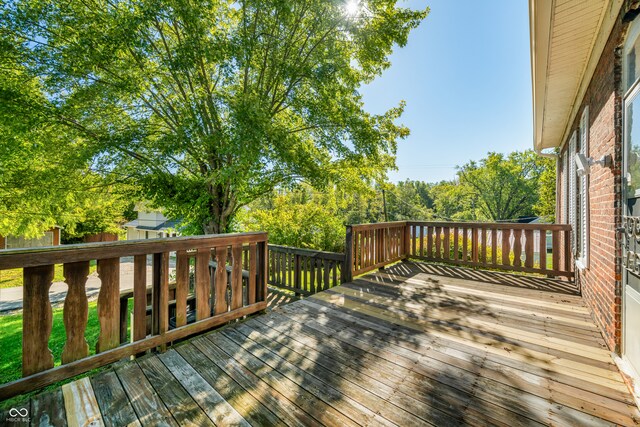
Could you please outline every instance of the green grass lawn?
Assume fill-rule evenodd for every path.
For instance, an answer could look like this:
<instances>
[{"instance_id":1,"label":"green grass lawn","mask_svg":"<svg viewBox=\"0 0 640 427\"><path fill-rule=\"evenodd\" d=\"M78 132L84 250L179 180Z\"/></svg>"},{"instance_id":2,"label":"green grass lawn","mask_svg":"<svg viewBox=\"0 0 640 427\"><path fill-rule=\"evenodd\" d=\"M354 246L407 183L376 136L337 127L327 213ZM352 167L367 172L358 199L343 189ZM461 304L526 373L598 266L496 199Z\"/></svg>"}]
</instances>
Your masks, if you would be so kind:
<instances>
[{"instance_id":1,"label":"green grass lawn","mask_svg":"<svg viewBox=\"0 0 640 427\"><path fill-rule=\"evenodd\" d=\"M0 316L0 348L2 352L0 356L0 383L4 383L21 378L22 362L22 313ZM61 362L61 355L66 339L66 334L63 321L63 308L54 308L52 312L53 316L53 325L49 343L49 347L53 353L55 366L59 366ZM96 302L89 302L88 322L85 337L89 346L89 353L94 355L99 333L99 325ZM129 310L129 318L133 308L133 301L130 299Z\"/></svg>"},{"instance_id":2,"label":"green grass lawn","mask_svg":"<svg viewBox=\"0 0 640 427\"><path fill-rule=\"evenodd\" d=\"M23 282L23 276L21 268L5 270L0 271L0 289L16 287L22 286ZM55 272L53 282L60 282L64 281L63 270L63 266L60 264L55 265ZM91 260L90 265L90 274L96 271L96 262Z\"/></svg>"}]
</instances>

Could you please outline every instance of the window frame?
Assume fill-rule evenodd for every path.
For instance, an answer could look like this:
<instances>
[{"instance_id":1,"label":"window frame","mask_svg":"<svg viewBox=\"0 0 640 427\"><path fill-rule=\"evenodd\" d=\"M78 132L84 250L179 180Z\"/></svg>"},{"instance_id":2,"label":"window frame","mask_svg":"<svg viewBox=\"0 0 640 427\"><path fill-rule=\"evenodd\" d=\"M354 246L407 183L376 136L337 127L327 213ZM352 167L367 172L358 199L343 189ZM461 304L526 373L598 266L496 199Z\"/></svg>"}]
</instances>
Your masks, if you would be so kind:
<instances>
[{"instance_id":1,"label":"window frame","mask_svg":"<svg viewBox=\"0 0 640 427\"><path fill-rule=\"evenodd\" d=\"M568 163L569 167L567 171L568 175L568 190L567 195L568 217L568 222L571 226L571 251L575 259L577 244L576 240L577 218L577 205L576 201L577 197L577 178L575 158L576 158L577 132L574 130L571 135L568 146Z\"/></svg>"},{"instance_id":2,"label":"window frame","mask_svg":"<svg viewBox=\"0 0 640 427\"><path fill-rule=\"evenodd\" d=\"M585 269L589 268L589 240L590 222L589 213L590 207L589 198L589 174L586 174L581 177L577 177L576 188L577 197L576 200L576 225L579 226L579 235L576 231L576 265L581 269ZM589 120L589 107L585 106L580 120L579 129L579 152L588 158L589 156L589 135L590 131Z\"/></svg>"}]
</instances>

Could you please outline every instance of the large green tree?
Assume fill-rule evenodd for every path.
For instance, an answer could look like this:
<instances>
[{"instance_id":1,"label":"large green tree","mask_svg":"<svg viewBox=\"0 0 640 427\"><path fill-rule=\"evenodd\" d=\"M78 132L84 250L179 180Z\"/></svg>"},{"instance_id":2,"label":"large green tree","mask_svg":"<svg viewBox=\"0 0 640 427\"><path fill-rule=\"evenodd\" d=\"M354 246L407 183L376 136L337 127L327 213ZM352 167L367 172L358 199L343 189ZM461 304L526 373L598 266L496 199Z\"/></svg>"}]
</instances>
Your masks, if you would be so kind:
<instances>
[{"instance_id":1,"label":"large green tree","mask_svg":"<svg viewBox=\"0 0 640 427\"><path fill-rule=\"evenodd\" d=\"M395 123L404 108L401 104L380 115L366 113L358 88L374 79L390 65L388 57L395 45L404 46L410 32L428 13L396 7L396 0L365 0L347 5L343 0L204 0L168 0L67 2L39 0L18 0L4 4L0 17L0 31L19 52L26 77L36 80L44 92L47 123L64 126L78 135L90 152L92 164L130 176L141 186L141 196L208 233L228 232L237 210L277 187L304 181L321 188L330 182L351 184L384 179L385 171L393 166L397 140L409 134L406 128Z\"/></svg>"},{"instance_id":2,"label":"large green tree","mask_svg":"<svg viewBox=\"0 0 640 427\"><path fill-rule=\"evenodd\" d=\"M534 206L540 203L541 186L548 186L549 176L548 170L556 167L551 160L537 155L531 150L520 152L513 152L508 155L490 152L486 157L478 162L472 161L459 168L458 174L460 185L468 187L474 199L476 213L478 218L484 220L514 220L520 217L535 216L537 212ZM544 197L553 197L553 194L542 191ZM540 183L543 176L546 178L544 183Z\"/></svg>"},{"instance_id":3,"label":"large green tree","mask_svg":"<svg viewBox=\"0 0 640 427\"><path fill-rule=\"evenodd\" d=\"M128 202L120 192L115 191L116 178L92 170L86 141L72 129L50 120L52 102L47 97L38 78L31 74L23 62L19 49L8 34L0 32L0 128L0 235L14 235L28 237L36 237L55 225L63 226L66 232L78 234L83 229L85 233L114 230L122 220L122 214Z\"/></svg>"}]
</instances>

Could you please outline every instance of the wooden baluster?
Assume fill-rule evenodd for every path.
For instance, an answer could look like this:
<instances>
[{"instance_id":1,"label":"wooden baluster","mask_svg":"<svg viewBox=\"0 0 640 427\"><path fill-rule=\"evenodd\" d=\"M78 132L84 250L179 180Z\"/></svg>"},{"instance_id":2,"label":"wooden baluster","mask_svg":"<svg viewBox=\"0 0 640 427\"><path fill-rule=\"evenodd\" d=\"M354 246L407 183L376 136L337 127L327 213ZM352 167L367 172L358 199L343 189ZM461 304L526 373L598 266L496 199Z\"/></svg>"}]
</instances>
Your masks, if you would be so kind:
<instances>
[{"instance_id":1,"label":"wooden baluster","mask_svg":"<svg viewBox=\"0 0 640 427\"><path fill-rule=\"evenodd\" d=\"M419 226L420 231L419 238L419 256L422 257L425 255L424 252L424 226Z\"/></svg>"},{"instance_id":2,"label":"wooden baluster","mask_svg":"<svg viewBox=\"0 0 640 427\"><path fill-rule=\"evenodd\" d=\"M180 327L187 324L187 303L189 283L189 258L186 251L177 251L176 256L176 289L175 293L176 307L176 312L175 317L176 327Z\"/></svg>"},{"instance_id":3,"label":"wooden baluster","mask_svg":"<svg viewBox=\"0 0 640 427\"><path fill-rule=\"evenodd\" d=\"M120 283L119 258L97 260L97 270L101 283L97 305L97 309L100 326L100 332L96 348L96 353L98 353L118 347L120 343L120 300L119 302Z\"/></svg>"},{"instance_id":4,"label":"wooden baluster","mask_svg":"<svg viewBox=\"0 0 640 427\"><path fill-rule=\"evenodd\" d=\"M168 331L169 321L168 305L169 299L169 292L168 288L169 278L169 253L154 253L153 258L152 297L152 335L163 335ZM157 347L161 351L166 351L166 343Z\"/></svg>"},{"instance_id":5,"label":"wooden baluster","mask_svg":"<svg viewBox=\"0 0 640 427\"><path fill-rule=\"evenodd\" d=\"M497 229L493 228L491 231L491 248L492 252L491 259L491 263L493 266L497 265L497 250L498 246L497 237Z\"/></svg>"},{"instance_id":6,"label":"wooden baluster","mask_svg":"<svg viewBox=\"0 0 640 427\"><path fill-rule=\"evenodd\" d=\"M89 261L80 262L64 264L63 268L63 272L68 289L64 304L64 310L63 317L66 334L66 342L63 349L61 359L63 364L75 361L88 356L89 345L84 337L88 319L88 302L85 285L89 274Z\"/></svg>"},{"instance_id":7,"label":"wooden baluster","mask_svg":"<svg viewBox=\"0 0 640 427\"><path fill-rule=\"evenodd\" d=\"M322 286L322 260L320 259L315 259L315 267L317 278L317 288L318 292L322 291L323 290Z\"/></svg>"},{"instance_id":8,"label":"wooden baluster","mask_svg":"<svg viewBox=\"0 0 640 427\"><path fill-rule=\"evenodd\" d=\"M329 260L323 260L324 270L324 289L322 290L326 290L330 288L330 267Z\"/></svg>"},{"instance_id":9,"label":"wooden baluster","mask_svg":"<svg viewBox=\"0 0 640 427\"><path fill-rule=\"evenodd\" d=\"M448 227L444 227L444 240L443 257L446 261L451 259L450 248L450 228Z\"/></svg>"},{"instance_id":10,"label":"wooden baluster","mask_svg":"<svg viewBox=\"0 0 640 427\"><path fill-rule=\"evenodd\" d=\"M353 277L352 273L359 270L361 267L361 255L362 249L361 238L361 234L358 230L353 233L354 239L353 241L354 245L353 255L354 265L349 275L349 281L351 281Z\"/></svg>"},{"instance_id":11,"label":"wooden baluster","mask_svg":"<svg viewBox=\"0 0 640 427\"><path fill-rule=\"evenodd\" d=\"M211 297L210 292L210 266L211 250L208 248L198 248L196 256L195 293L196 301L196 320L201 320L210 317L211 313L210 300ZM226 264L218 262L216 269L216 280L219 276L218 274L221 270L224 274L223 285L216 281L216 288L224 287L226 292ZM225 258L227 247L220 248L225 251ZM216 293L216 300L218 295Z\"/></svg>"},{"instance_id":12,"label":"wooden baluster","mask_svg":"<svg viewBox=\"0 0 640 427\"><path fill-rule=\"evenodd\" d=\"M303 279L302 277L303 284L303 290L308 291L310 290L309 286L308 265L308 256L307 258L306 256L301 258L302 270Z\"/></svg>"},{"instance_id":13,"label":"wooden baluster","mask_svg":"<svg viewBox=\"0 0 640 427\"><path fill-rule=\"evenodd\" d=\"M22 354L22 376L25 377L54 367L54 361L52 353L48 346L49 339L52 327L52 311L49 298L49 291L54 275L54 265L23 268L23 331Z\"/></svg>"},{"instance_id":14,"label":"wooden baluster","mask_svg":"<svg viewBox=\"0 0 640 427\"><path fill-rule=\"evenodd\" d=\"M411 239L411 235L409 226L405 225L399 227L400 232L401 246L401 252L398 256L406 260L409 257L411 249L410 247Z\"/></svg>"},{"instance_id":15,"label":"wooden baluster","mask_svg":"<svg viewBox=\"0 0 640 427\"><path fill-rule=\"evenodd\" d=\"M417 250L418 246L419 248L419 243L417 242L418 238L418 227L416 226L407 226L410 227L411 233L411 254L415 256L418 255Z\"/></svg>"},{"instance_id":16,"label":"wooden baluster","mask_svg":"<svg viewBox=\"0 0 640 427\"><path fill-rule=\"evenodd\" d=\"M525 267L531 269L533 268L534 264L534 243L533 230L525 230L524 234L525 238Z\"/></svg>"},{"instance_id":17,"label":"wooden baluster","mask_svg":"<svg viewBox=\"0 0 640 427\"><path fill-rule=\"evenodd\" d=\"M338 262L336 262L332 261L332 272L333 276L332 287L337 286L339 285L338 280Z\"/></svg>"},{"instance_id":18,"label":"wooden baluster","mask_svg":"<svg viewBox=\"0 0 640 427\"><path fill-rule=\"evenodd\" d=\"M382 230L381 235L381 250L382 256L385 261L387 261L391 258L390 254L388 250L388 241L387 237L388 233L388 228L387 230L386 228Z\"/></svg>"},{"instance_id":19,"label":"wooden baluster","mask_svg":"<svg viewBox=\"0 0 640 427\"><path fill-rule=\"evenodd\" d=\"M471 243L472 259L472 263L477 264L479 259L479 252L478 233L478 229L474 228L471 228Z\"/></svg>"},{"instance_id":20,"label":"wooden baluster","mask_svg":"<svg viewBox=\"0 0 640 427\"><path fill-rule=\"evenodd\" d=\"M484 267L487 263L487 230L483 228L481 228L477 231L480 233L481 244L480 249L480 260Z\"/></svg>"},{"instance_id":21,"label":"wooden baluster","mask_svg":"<svg viewBox=\"0 0 640 427\"><path fill-rule=\"evenodd\" d=\"M134 275L133 280L134 304L132 328L133 328L132 335L133 342L143 339L147 336L147 290L146 286L147 282L147 255L136 255L134 258Z\"/></svg>"},{"instance_id":22,"label":"wooden baluster","mask_svg":"<svg viewBox=\"0 0 640 427\"><path fill-rule=\"evenodd\" d=\"M273 272L274 276L274 282L277 286L281 285L280 281L279 272L279 258L280 254L279 252L273 252L274 266Z\"/></svg>"},{"instance_id":23,"label":"wooden baluster","mask_svg":"<svg viewBox=\"0 0 640 427\"><path fill-rule=\"evenodd\" d=\"M501 230L502 238L502 265L507 266L511 266L510 255L510 240L511 230L506 228Z\"/></svg>"},{"instance_id":24,"label":"wooden baluster","mask_svg":"<svg viewBox=\"0 0 640 427\"><path fill-rule=\"evenodd\" d=\"M228 311L227 294L227 273L226 269L227 259L227 246L216 247L216 256L217 268L215 272L215 281L214 279L215 287L215 314L220 314ZM274 251L273 255L278 256Z\"/></svg>"},{"instance_id":25,"label":"wooden baluster","mask_svg":"<svg viewBox=\"0 0 640 427\"><path fill-rule=\"evenodd\" d=\"M260 260L258 268L259 275L258 276L257 286L259 290L259 301L266 302L268 301L268 286L266 278L267 276L268 247L268 246L268 241L258 243L258 259Z\"/></svg>"},{"instance_id":26,"label":"wooden baluster","mask_svg":"<svg viewBox=\"0 0 640 427\"><path fill-rule=\"evenodd\" d=\"M547 255L546 250L546 230L542 229L539 232L539 247L540 245L539 254L539 266L540 270L546 270L547 267L546 262Z\"/></svg>"},{"instance_id":27,"label":"wooden baluster","mask_svg":"<svg viewBox=\"0 0 640 427\"><path fill-rule=\"evenodd\" d=\"M270 283L275 284L275 252L271 251L269 251L269 261L270 265L269 272L269 279Z\"/></svg>"},{"instance_id":28,"label":"wooden baluster","mask_svg":"<svg viewBox=\"0 0 640 427\"><path fill-rule=\"evenodd\" d=\"M564 272L571 272L573 264L572 265L571 246L571 230L566 230L563 232L564 236L564 266L565 264ZM558 245L553 244L552 250L555 255L556 250L560 255L560 243L558 237ZM558 262L557 268L554 263L554 269L561 270Z\"/></svg>"},{"instance_id":29,"label":"wooden baluster","mask_svg":"<svg viewBox=\"0 0 640 427\"><path fill-rule=\"evenodd\" d=\"M462 260L465 264L468 260L468 229L463 227L462 229L463 233L463 247Z\"/></svg>"},{"instance_id":30,"label":"wooden baluster","mask_svg":"<svg viewBox=\"0 0 640 427\"><path fill-rule=\"evenodd\" d=\"M458 262L459 258L459 230L457 226L455 226L453 230L454 230L453 235L453 260Z\"/></svg>"},{"instance_id":31,"label":"wooden baluster","mask_svg":"<svg viewBox=\"0 0 640 427\"><path fill-rule=\"evenodd\" d=\"M373 231L371 230L367 230L367 267L369 267L374 264L373 253ZM320 289L320 283L318 283L318 289Z\"/></svg>"},{"instance_id":32,"label":"wooden baluster","mask_svg":"<svg viewBox=\"0 0 640 427\"><path fill-rule=\"evenodd\" d=\"M514 261L513 265L516 267L520 267L522 264L521 260L522 248L521 236L522 236L522 229L513 229L514 239L514 243L513 247L514 257Z\"/></svg>"},{"instance_id":33,"label":"wooden baluster","mask_svg":"<svg viewBox=\"0 0 640 427\"><path fill-rule=\"evenodd\" d=\"M435 227L435 249L436 253L435 254L435 258L440 259L441 257L441 227Z\"/></svg>"},{"instance_id":34,"label":"wooden baluster","mask_svg":"<svg viewBox=\"0 0 640 427\"><path fill-rule=\"evenodd\" d=\"M249 252L249 277L247 293L248 293L248 304L254 304L256 301L256 294L257 272L258 259L257 258L257 243L250 243Z\"/></svg>"},{"instance_id":35,"label":"wooden baluster","mask_svg":"<svg viewBox=\"0 0 640 427\"><path fill-rule=\"evenodd\" d=\"M552 258L553 270L557 271L560 270L560 232L556 230L552 230Z\"/></svg>"},{"instance_id":36,"label":"wooden baluster","mask_svg":"<svg viewBox=\"0 0 640 427\"><path fill-rule=\"evenodd\" d=\"M310 283L309 292L313 294L316 293L315 280L315 258L310 257L309 262L309 271Z\"/></svg>"},{"instance_id":37,"label":"wooden baluster","mask_svg":"<svg viewBox=\"0 0 640 427\"><path fill-rule=\"evenodd\" d=\"M232 247L232 260L231 291L231 309L234 310L243 307L243 295L242 272L242 246L238 244Z\"/></svg>"},{"instance_id":38,"label":"wooden baluster","mask_svg":"<svg viewBox=\"0 0 640 427\"><path fill-rule=\"evenodd\" d=\"M294 286L295 288L295 255L294 253L290 253L288 257L289 265L289 270L288 268L289 274L289 281L288 285L293 288Z\"/></svg>"}]
</instances>

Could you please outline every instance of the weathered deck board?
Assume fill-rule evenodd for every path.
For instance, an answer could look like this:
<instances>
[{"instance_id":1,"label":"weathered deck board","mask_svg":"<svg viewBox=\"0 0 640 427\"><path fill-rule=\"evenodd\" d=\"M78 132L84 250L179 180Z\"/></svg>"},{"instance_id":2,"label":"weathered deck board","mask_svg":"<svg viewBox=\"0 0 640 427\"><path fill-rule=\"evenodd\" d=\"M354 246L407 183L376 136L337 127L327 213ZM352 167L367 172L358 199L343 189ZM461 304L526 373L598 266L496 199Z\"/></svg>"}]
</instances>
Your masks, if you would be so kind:
<instances>
[{"instance_id":1,"label":"weathered deck board","mask_svg":"<svg viewBox=\"0 0 640 427\"><path fill-rule=\"evenodd\" d=\"M33 397L29 403L34 419L57 420L51 424L63 426L69 415L70 390L86 390L87 413L111 425L340 425L454 426L459 425L533 426L538 425L638 425L640 414L583 302L570 282L423 264L402 263L335 288L183 343L168 352L118 364L115 368L83 382L66 386L67 397L59 389ZM286 297L273 294L273 302Z\"/></svg>"}]
</instances>

